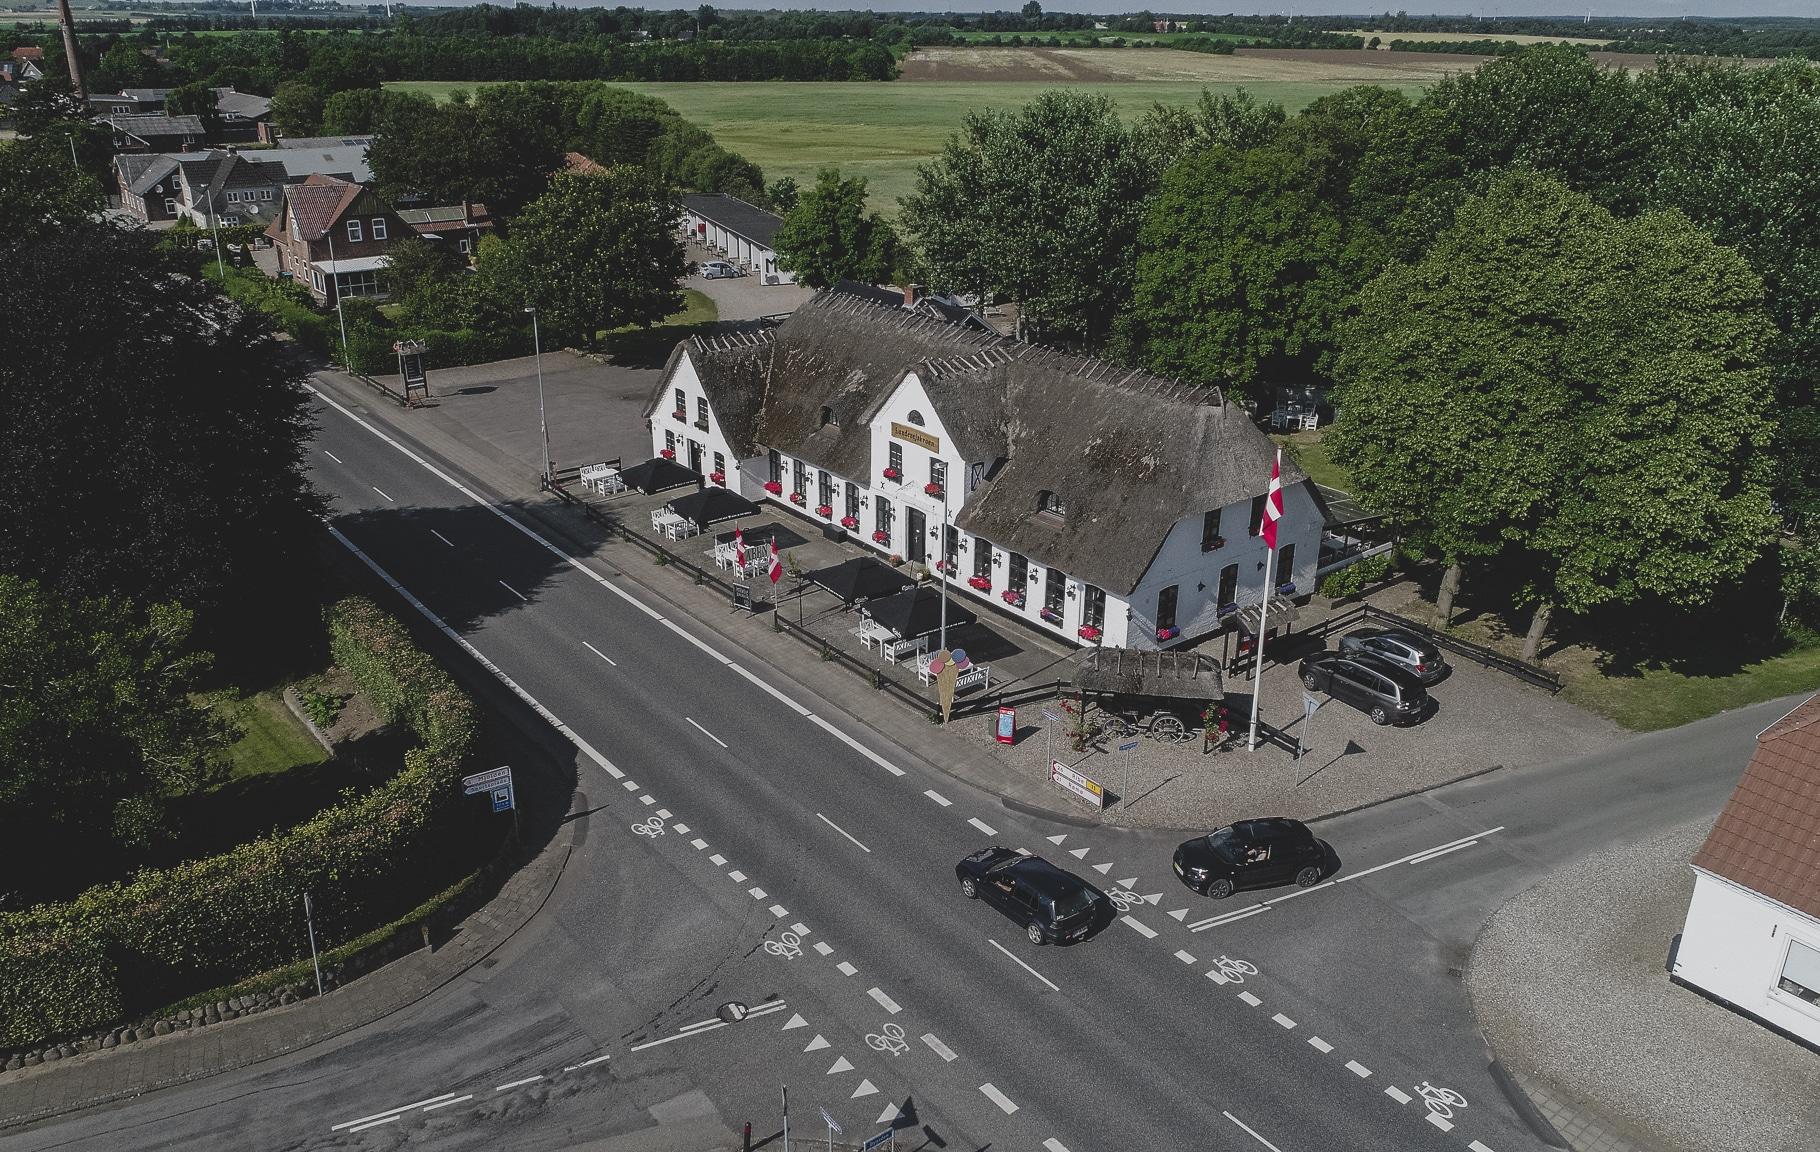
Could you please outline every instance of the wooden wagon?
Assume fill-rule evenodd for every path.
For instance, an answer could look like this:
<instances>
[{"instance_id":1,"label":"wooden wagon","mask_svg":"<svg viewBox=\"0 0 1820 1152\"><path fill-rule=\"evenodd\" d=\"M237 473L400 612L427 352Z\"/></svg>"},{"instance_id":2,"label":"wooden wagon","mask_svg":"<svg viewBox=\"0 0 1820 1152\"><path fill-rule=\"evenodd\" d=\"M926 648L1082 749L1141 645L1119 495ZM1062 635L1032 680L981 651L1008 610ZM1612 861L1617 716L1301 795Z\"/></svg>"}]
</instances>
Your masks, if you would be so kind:
<instances>
[{"instance_id":1,"label":"wooden wagon","mask_svg":"<svg viewBox=\"0 0 1820 1152\"><path fill-rule=\"evenodd\" d=\"M1087 651L1077 667L1073 683L1083 703L1093 702L1110 716L1114 736L1142 735L1168 742L1190 741L1204 728L1203 714L1224 699L1223 685L1218 660L1195 652L1163 652L1116 648L1098 648Z\"/></svg>"}]
</instances>

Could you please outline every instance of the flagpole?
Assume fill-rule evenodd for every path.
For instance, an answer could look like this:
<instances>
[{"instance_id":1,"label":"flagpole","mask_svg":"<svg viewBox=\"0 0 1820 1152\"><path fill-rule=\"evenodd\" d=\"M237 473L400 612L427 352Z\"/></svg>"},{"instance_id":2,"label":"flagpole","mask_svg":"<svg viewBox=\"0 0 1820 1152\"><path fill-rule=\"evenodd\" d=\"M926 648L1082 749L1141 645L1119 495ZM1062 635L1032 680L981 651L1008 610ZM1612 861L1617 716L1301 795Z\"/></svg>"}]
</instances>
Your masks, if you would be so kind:
<instances>
[{"instance_id":1,"label":"flagpole","mask_svg":"<svg viewBox=\"0 0 1820 1152\"><path fill-rule=\"evenodd\" d=\"M1267 550L1266 573L1263 598L1260 608L1259 626L1255 644L1253 686L1248 743L1248 751L1254 751L1257 746L1257 740L1265 639L1267 631L1267 617L1273 577L1275 549L1271 548Z\"/></svg>"}]
</instances>

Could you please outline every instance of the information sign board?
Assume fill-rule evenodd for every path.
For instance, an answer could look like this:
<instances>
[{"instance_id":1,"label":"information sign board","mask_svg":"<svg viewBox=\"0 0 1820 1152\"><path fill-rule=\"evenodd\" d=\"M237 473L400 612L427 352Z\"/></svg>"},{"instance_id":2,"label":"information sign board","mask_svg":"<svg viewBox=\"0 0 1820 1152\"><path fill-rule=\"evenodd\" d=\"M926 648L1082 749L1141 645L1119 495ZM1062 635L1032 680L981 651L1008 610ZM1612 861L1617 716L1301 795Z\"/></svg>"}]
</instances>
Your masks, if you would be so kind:
<instances>
[{"instance_id":1,"label":"information sign board","mask_svg":"<svg viewBox=\"0 0 1820 1152\"><path fill-rule=\"evenodd\" d=\"M862 1146L862 1152L870 1152L888 1143L894 1143L895 1128L887 1128L867 1140Z\"/></svg>"},{"instance_id":2,"label":"information sign board","mask_svg":"<svg viewBox=\"0 0 1820 1152\"><path fill-rule=\"evenodd\" d=\"M1016 709L1011 707L999 707L997 714L995 733L996 742L1009 745L1015 743L1016 723Z\"/></svg>"},{"instance_id":3,"label":"information sign board","mask_svg":"<svg viewBox=\"0 0 1820 1152\"><path fill-rule=\"evenodd\" d=\"M509 784L511 780L511 770L508 765L468 776L463 779L464 793L470 795L491 791L502 784Z\"/></svg>"},{"instance_id":4,"label":"information sign board","mask_svg":"<svg viewBox=\"0 0 1820 1152\"><path fill-rule=\"evenodd\" d=\"M1092 805L1097 809L1103 809L1105 805L1105 795L1103 787L1096 781L1057 761L1051 760L1051 779L1054 784Z\"/></svg>"}]
</instances>

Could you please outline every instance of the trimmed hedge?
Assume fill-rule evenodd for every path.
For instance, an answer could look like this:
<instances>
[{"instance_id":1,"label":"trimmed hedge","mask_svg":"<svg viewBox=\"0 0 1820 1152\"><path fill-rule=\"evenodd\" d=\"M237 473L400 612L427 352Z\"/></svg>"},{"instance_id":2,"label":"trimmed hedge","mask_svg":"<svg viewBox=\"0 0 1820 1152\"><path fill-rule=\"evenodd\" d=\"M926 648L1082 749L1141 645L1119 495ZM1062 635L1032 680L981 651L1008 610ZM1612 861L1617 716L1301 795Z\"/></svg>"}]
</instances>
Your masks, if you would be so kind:
<instances>
[{"instance_id":1,"label":"trimmed hedge","mask_svg":"<svg viewBox=\"0 0 1820 1152\"><path fill-rule=\"evenodd\" d=\"M1327 576L1319 585L1319 593L1330 598L1339 598L1357 595L1370 585L1385 579L1392 574L1392 554L1387 552L1360 561Z\"/></svg>"},{"instance_id":2,"label":"trimmed hedge","mask_svg":"<svg viewBox=\"0 0 1820 1152\"><path fill-rule=\"evenodd\" d=\"M404 722L422 742L405 754L403 770L372 792L345 802L290 830L246 843L228 852L89 889L72 900L0 916L0 1045L18 1047L59 1035L94 1030L133 1013L308 957L300 894L313 894L319 938L329 947L393 920L448 883L449 864L464 860L460 821L450 818L464 764L478 734L475 705L446 672L416 646L404 626L365 598L348 598L327 612L331 651L385 717Z\"/></svg>"}]
</instances>

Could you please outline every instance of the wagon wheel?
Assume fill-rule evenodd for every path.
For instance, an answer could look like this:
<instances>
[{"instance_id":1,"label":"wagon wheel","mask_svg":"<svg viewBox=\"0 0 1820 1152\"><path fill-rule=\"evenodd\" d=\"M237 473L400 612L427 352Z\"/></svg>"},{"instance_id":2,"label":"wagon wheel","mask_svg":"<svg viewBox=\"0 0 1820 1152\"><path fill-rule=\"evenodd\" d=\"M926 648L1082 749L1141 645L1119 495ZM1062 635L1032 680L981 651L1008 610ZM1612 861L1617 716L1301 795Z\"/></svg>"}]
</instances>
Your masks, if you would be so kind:
<instances>
[{"instance_id":1,"label":"wagon wheel","mask_svg":"<svg viewBox=\"0 0 1820 1152\"><path fill-rule=\"evenodd\" d=\"M1171 714L1163 713L1153 717L1147 733L1155 740L1170 742L1178 742L1188 739L1190 735L1180 718Z\"/></svg>"}]
</instances>

